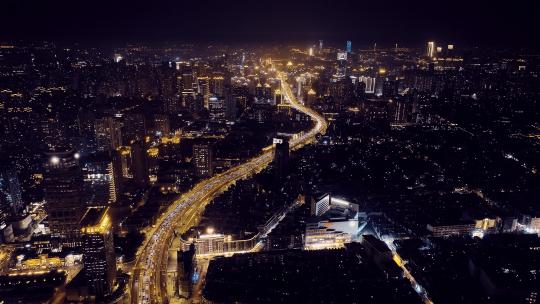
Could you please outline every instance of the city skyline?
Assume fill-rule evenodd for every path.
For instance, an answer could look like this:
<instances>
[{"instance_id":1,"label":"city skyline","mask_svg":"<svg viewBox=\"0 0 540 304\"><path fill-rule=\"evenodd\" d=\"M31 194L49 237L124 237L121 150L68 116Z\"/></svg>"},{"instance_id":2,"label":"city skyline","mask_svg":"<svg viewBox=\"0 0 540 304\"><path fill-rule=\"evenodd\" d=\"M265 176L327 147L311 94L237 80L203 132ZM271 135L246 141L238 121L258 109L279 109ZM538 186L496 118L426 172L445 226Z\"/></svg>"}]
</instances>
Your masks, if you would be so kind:
<instances>
[{"instance_id":1,"label":"city skyline","mask_svg":"<svg viewBox=\"0 0 540 304\"><path fill-rule=\"evenodd\" d=\"M0 5L0 303L94 303L117 304L250 303L540 304L540 43L537 39L539 11L523 0L506 3L458 0L441 4L428 1L238 1L69 1L5 0Z\"/></svg>"}]
</instances>

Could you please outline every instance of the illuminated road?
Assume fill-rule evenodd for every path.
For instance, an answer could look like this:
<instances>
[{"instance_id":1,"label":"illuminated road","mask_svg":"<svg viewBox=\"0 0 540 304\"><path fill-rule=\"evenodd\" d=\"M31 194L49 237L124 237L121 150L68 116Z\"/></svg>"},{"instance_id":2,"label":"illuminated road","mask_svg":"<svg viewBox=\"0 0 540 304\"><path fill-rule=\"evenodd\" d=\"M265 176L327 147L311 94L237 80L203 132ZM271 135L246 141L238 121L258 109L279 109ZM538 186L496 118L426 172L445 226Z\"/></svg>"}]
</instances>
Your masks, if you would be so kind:
<instances>
[{"instance_id":1,"label":"illuminated road","mask_svg":"<svg viewBox=\"0 0 540 304\"><path fill-rule=\"evenodd\" d=\"M404 277L408 280L415 291L421 297L423 304L433 304L433 303L429 296L427 292L416 280L408 269L407 270L406 264L399 254L397 252L395 247L390 240L386 242L386 243L393 253L392 258L396 265L402 269Z\"/></svg>"},{"instance_id":2,"label":"illuminated road","mask_svg":"<svg viewBox=\"0 0 540 304\"><path fill-rule=\"evenodd\" d=\"M165 291L165 282L162 282L162 272L166 263L168 249L175 232L182 233L196 224L206 205L215 197L235 182L258 172L265 168L273 160L273 149L265 149L260 155L250 159L242 164L225 171L199 183L172 203L166 211L159 217L154 226L147 231L145 241L138 251L136 261L132 275L132 281L130 285L131 303L167 303L168 301ZM323 117L314 111L302 105L295 97L286 81L287 76L283 73L278 73L281 81L283 95L293 108L310 116L315 123L314 127L310 130L299 134L290 140L290 149L296 149L312 142L317 134L324 134L328 125Z\"/></svg>"}]
</instances>

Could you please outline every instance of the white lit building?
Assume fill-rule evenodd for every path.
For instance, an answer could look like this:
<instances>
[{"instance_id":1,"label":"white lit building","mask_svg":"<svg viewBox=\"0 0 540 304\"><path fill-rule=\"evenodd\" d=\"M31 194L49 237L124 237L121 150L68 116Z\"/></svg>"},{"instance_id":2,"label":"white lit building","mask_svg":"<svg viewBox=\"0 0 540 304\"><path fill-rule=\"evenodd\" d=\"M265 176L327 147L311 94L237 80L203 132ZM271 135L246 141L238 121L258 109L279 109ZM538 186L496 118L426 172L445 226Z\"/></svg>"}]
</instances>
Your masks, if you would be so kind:
<instances>
[{"instance_id":1,"label":"white lit building","mask_svg":"<svg viewBox=\"0 0 540 304\"><path fill-rule=\"evenodd\" d=\"M312 203L311 212L314 217L314 222L306 224L306 231L304 241L304 249L311 250L338 248L342 247L347 243L357 240L359 228L358 205L349 202L342 199L331 197L330 195L326 195L316 202Z\"/></svg>"}]
</instances>

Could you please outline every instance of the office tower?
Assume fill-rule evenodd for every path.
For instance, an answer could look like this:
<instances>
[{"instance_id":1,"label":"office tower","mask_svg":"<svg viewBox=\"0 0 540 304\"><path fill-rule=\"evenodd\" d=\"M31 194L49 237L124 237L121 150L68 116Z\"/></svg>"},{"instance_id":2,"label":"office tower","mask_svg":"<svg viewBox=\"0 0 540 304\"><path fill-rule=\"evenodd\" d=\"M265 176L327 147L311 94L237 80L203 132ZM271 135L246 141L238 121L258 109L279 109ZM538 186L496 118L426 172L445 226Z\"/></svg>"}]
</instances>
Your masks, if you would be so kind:
<instances>
[{"instance_id":1,"label":"office tower","mask_svg":"<svg viewBox=\"0 0 540 304\"><path fill-rule=\"evenodd\" d=\"M47 158L44 166L43 185L45 206L48 214L48 218L51 234L56 237L60 238L63 243L70 244L79 241L79 222L84 211L83 192L83 182L82 173L79 165L78 154L71 150L67 149L46 153Z\"/></svg>"},{"instance_id":2,"label":"office tower","mask_svg":"<svg viewBox=\"0 0 540 304\"><path fill-rule=\"evenodd\" d=\"M195 271L196 262L195 255L195 245L192 243L189 248L189 250L183 251L178 249L177 257L178 279L178 295L183 298L189 299L191 296L193 284L191 283L193 282L192 278Z\"/></svg>"},{"instance_id":3,"label":"office tower","mask_svg":"<svg viewBox=\"0 0 540 304\"><path fill-rule=\"evenodd\" d=\"M429 41L427 47L427 57L432 58L436 57L435 56L436 49L435 42L431 41Z\"/></svg>"},{"instance_id":4,"label":"office tower","mask_svg":"<svg viewBox=\"0 0 540 304\"><path fill-rule=\"evenodd\" d=\"M313 47L310 47L308 50L308 55L310 56L314 56L314 52Z\"/></svg>"},{"instance_id":5,"label":"office tower","mask_svg":"<svg viewBox=\"0 0 540 304\"><path fill-rule=\"evenodd\" d=\"M15 171L11 170L6 170L1 172L0 173L0 212L10 213L14 215L18 215L24 210L24 205L22 199L21 189L17 175Z\"/></svg>"},{"instance_id":6,"label":"office tower","mask_svg":"<svg viewBox=\"0 0 540 304\"><path fill-rule=\"evenodd\" d=\"M323 40L319 40L319 53L322 53L323 47Z\"/></svg>"},{"instance_id":7,"label":"office tower","mask_svg":"<svg viewBox=\"0 0 540 304\"><path fill-rule=\"evenodd\" d=\"M187 90L191 90L194 89L194 78L192 73L183 73L182 76L182 85L183 91Z\"/></svg>"},{"instance_id":8,"label":"office tower","mask_svg":"<svg viewBox=\"0 0 540 304\"><path fill-rule=\"evenodd\" d=\"M411 107L409 103L402 100L398 100L395 104L394 115L393 119L394 123L404 123L408 121L408 115L409 117L411 111Z\"/></svg>"},{"instance_id":9,"label":"office tower","mask_svg":"<svg viewBox=\"0 0 540 304\"><path fill-rule=\"evenodd\" d=\"M352 43L351 41L347 41L346 44L346 51L347 53L351 53L352 51Z\"/></svg>"},{"instance_id":10,"label":"office tower","mask_svg":"<svg viewBox=\"0 0 540 304\"><path fill-rule=\"evenodd\" d=\"M194 103L196 94L194 90L192 89L188 90L184 90L181 95L181 103L182 107L188 108L191 111L195 111L195 108Z\"/></svg>"},{"instance_id":11,"label":"office tower","mask_svg":"<svg viewBox=\"0 0 540 304\"><path fill-rule=\"evenodd\" d=\"M365 85L365 93L370 94L376 93L375 92L375 87L376 79L372 77L361 76L359 79L359 81L363 82Z\"/></svg>"},{"instance_id":12,"label":"office tower","mask_svg":"<svg viewBox=\"0 0 540 304\"><path fill-rule=\"evenodd\" d=\"M213 153L211 145L207 144L199 144L193 146L193 161L195 169L196 175L199 177L208 177L212 176L213 172L212 164L213 158Z\"/></svg>"},{"instance_id":13,"label":"office tower","mask_svg":"<svg viewBox=\"0 0 540 304\"><path fill-rule=\"evenodd\" d=\"M236 98L233 94L228 94L225 99L225 119L232 122L236 121L237 113L237 105Z\"/></svg>"},{"instance_id":14,"label":"office tower","mask_svg":"<svg viewBox=\"0 0 540 304\"><path fill-rule=\"evenodd\" d=\"M170 123L169 116L165 114L154 114L154 131L156 135L167 136L170 134Z\"/></svg>"},{"instance_id":15,"label":"office tower","mask_svg":"<svg viewBox=\"0 0 540 304\"><path fill-rule=\"evenodd\" d=\"M210 93L216 96L220 97L224 96L224 82L225 78L223 74L221 73L214 73L214 74L211 79L210 84Z\"/></svg>"},{"instance_id":16,"label":"office tower","mask_svg":"<svg viewBox=\"0 0 540 304\"><path fill-rule=\"evenodd\" d=\"M289 157L289 143L287 138L275 138L274 140L275 146L275 150L273 163L274 163L275 176L279 179L286 177L288 173Z\"/></svg>"},{"instance_id":17,"label":"office tower","mask_svg":"<svg viewBox=\"0 0 540 304\"><path fill-rule=\"evenodd\" d=\"M269 85L266 83L263 85L260 83L259 82L255 88L255 94L257 99L260 100L269 100L272 98L271 89L270 85Z\"/></svg>"},{"instance_id":18,"label":"office tower","mask_svg":"<svg viewBox=\"0 0 540 304\"><path fill-rule=\"evenodd\" d=\"M123 186L123 179L122 166L121 151L115 150L117 151L113 151L112 160L108 165L109 183L109 202L117 202L120 198L122 192Z\"/></svg>"},{"instance_id":19,"label":"office tower","mask_svg":"<svg viewBox=\"0 0 540 304\"><path fill-rule=\"evenodd\" d=\"M116 259L114 251L112 224L108 212L108 207L92 207L87 209L80 223L83 240L83 260L85 276L90 291L99 299L112 293L116 275Z\"/></svg>"},{"instance_id":20,"label":"office tower","mask_svg":"<svg viewBox=\"0 0 540 304\"><path fill-rule=\"evenodd\" d=\"M316 93L313 89L309 89L308 93L307 91L307 96L306 100L305 105L309 107L313 105L316 99Z\"/></svg>"},{"instance_id":21,"label":"office tower","mask_svg":"<svg viewBox=\"0 0 540 304\"><path fill-rule=\"evenodd\" d=\"M122 140L121 123L112 117L103 117L95 120L95 127L94 127L97 149L100 151L107 151L116 149L122 145Z\"/></svg>"},{"instance_id":22,"label":"office tower","mask_svg":"<svg viewBox=\"0 0 540 304\"><path fill-rule=\"evenodd\" d=\"M306 78L302 76L296 78L297 84L297 96L299 99L302 95L302 88L304 83L305 85Z\"/></svg>"},{"instance_id":23,"label":"office tower","mask_svg":"<svg viewBox=\"0 0 540 304\"><path fill-rule=\"evenodd\" d=\"M383 83L382 92L382 96L387 98L391 98L398 95L398 91L399 83L397 79L386 78L383 80L381 79Z\"/></svg>"},{"instance_id":24,"label":"office tower","mask_svg":"<svg viewBox=\"0 0 540 304\"><path fill-rule=\"evenodd\" d=\"M44 115L41 119L41 134L43 142L47 147L49 149L55 149L61 147L66 146L67 142L67 137L59 119L58 114L54 113L49 113Z\"/></svg>"},{"instance_id":25,"label":"office tower","mask_svg":"<svg viewBox=\"0 0 540 304\"><path fill-rule=\"evenodd\" d=\"M132 143L130 147L131 151L131 170L133 178L133 182L140 187L144 187L148 185L149 177L149 173L147 156L146 149L142 141L137 141Z\"/></svg>"},{"instance_id":26,"label":"office tower","mask_svg":"<svg viewBox=\"0 0 540 304\"><path fill-rule=\"evenodd\" d=\"M198 91L197 89L198 94L202 95L204 99L204 108L208 109L209 107L208 103L210 95L209 84L209 77L203 76L205 77L198 77L197 80L197 85Z\"/></svg>"},{"instance_id":27,"label":"office tower","mask_svg":"<svg viewBox=\"0 0 540 304\"><path fill-rule=\"evenodd\" d=\"M274 103L275 105L279 105L283 103L283 101L282 94L280 89L276 89L274 92Z\"/></svg>"},{"instance_id":28,"label":"office tower","mask_svg":"<svg viewBox=\"0 0 540 304\"><path fill-rule=\"evenodd\" d=\"M143 113L128 113L123 115L123 125L122 134L124 143L129 143L132 141L140 140L144 140L145 135L147 130L145 117Z\"/></svg>"},{"instance_id":29,"label":"office tower","mask_svg":"<svg viewBox=\"0 0 540 304\"><path fill-rule=\"evenodd\" d=\"M209 99L208 103L209 115L210 121L214 122L218 122L224 120L225 116L225 102L223 98L219 98L215 96L211 96Z\"/></svg>"},{"instance_id":30,"label":"office tower","mask_svg":"<svg viewBox=\"0 0 540 304\"><path fill-rule=\"evenodd\" d=\"M447 47L447 57L453 57L454 55L454 46L453 44L449 44Z\"/></svg>"}]
</instances>

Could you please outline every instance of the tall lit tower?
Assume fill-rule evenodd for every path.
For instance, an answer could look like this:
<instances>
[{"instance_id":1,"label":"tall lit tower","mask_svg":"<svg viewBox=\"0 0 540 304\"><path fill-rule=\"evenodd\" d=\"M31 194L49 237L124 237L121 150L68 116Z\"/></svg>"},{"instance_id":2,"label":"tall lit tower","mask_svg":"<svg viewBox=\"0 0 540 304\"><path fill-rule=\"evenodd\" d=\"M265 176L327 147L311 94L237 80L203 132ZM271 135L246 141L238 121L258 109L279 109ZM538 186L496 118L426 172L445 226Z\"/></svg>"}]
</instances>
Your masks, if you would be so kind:
<instances>
[{"instance_id":1,"label":"tall lit tower","mask_svg":"<svg viewBox=\"0 0 540 304\"><path fill-rule=\"evenodd\" d=\"M46 153L47 159L44 165L44 178L43 182L44 196L50 229L53 236L59 237L63 243L72 243L79 240L79 233L80 229L79 224L84 211L83 192L83 182L82 173L78 162L79 154L71 150L63 150Z\"/></svg>"},{"instance_id":2,"label":"tall lit tower","mask_svg":"<svg viewBox=\"0 0 540 304\"><path fill-rule=\"evenodd\" d=\"M274 162L274 166L275 174L278 179L282 179L286 176L288 172L289 156L290 156L289 151L289 143L287 138L275 138L274 141L275 145Z\"/></svg>"},{"instance_id":3,"label":"tall lit tower","mask_svg":"<svg viewBox=\"0 0 540 304\"><path fill-rule=\"evenodd\" d=\"M351 53L352 51L352 43L351 41L347 41L346 44L346 51L347 53Z\"/></svg>"},{"instance_id":4,"label":"tall lit tower","mask_svg":"<svg viewBox=\"0 0 540 304\"><path fill-rule=\"evenodd\" d=\"M98 299L110 294L113 290L116 273L116 260L114 250L112 227L112 223L108 214L108 207L92 207L88 208L81 221L81 232L83 236L83 261L87 285L91 291Z\"/></svg>"},{"instance_id":5,"label":"tall lit tower","mask_svg":"<svg viewBox=\"0 0 540 304\"><path fill-rule=\"evenodd\" d=\"M0 172L0 215L4 211L8 211L13 214L17 215L23 210L24 206L22 200L21 189L17 175L15 171L11 170L6 170L8 171Z\"/></svg>"},{"instance_id":6,"label":"tall lit tower","mask_svg":"<svg viewBox=\"0 0 540 304\"><path fill-rule=\"evenodd\" d=\"M436 49L435 42L431 41L427 43L427 57L432 58L434 58Z\"/></svg>"},{"instance_id":7,"label":"tall lit tower","mask_svg":"<svg viewBox=\"0 0 540 304\"><path fill-rule=\"evenodd\" d=\"M195 168L196 175L200 177L209 177L213 174L212 161L213 156L212 149L211 145L205 144L198 145L193 145L193 160Z\"/></svg>"}]
</instances>

